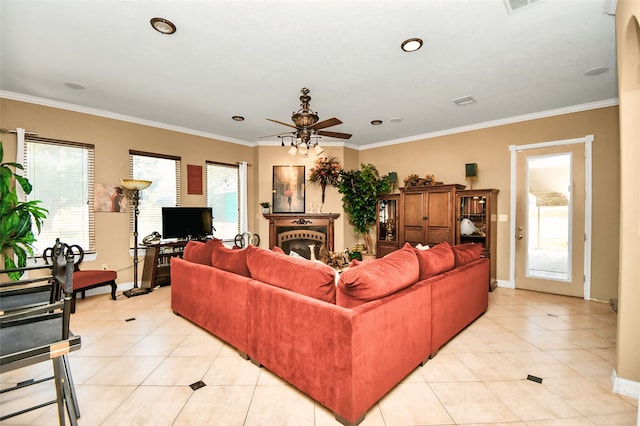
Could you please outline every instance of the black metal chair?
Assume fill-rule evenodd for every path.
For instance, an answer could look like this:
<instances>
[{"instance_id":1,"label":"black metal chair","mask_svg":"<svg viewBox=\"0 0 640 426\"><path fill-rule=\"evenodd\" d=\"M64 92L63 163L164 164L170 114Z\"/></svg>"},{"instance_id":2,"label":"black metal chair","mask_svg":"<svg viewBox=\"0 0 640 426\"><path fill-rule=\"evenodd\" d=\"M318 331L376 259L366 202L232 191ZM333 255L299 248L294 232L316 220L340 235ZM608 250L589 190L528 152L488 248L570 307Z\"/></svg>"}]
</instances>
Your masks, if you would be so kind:
<instances>
[{"instance_id":1,"label":"black metal chair","mask_svg":"<svg viewBox=\"0 0 640 426\"><path fill-rule=\"evenodd\" d=\"M40 266L9 270L0 270L0 274L17 271L44 273L48 274L35 278L28 278L17 281L0 283L0 373L51 360L53 364L53 376L44 379L23 381L13 387L2 389L2 393L11 391L49 380L54 380L56 392L56 400L47 401L9 414L3 412L0 421L52 404L58 404L58 416L60 425L65 425L65 407L71 424L76 425L80 414L69 364L68 353L80 349L81 339L69 331L71 307L73 267L73 255L68 245L58 242L53 249L53 264L49 266Z\"/></svg>"}]
</instances>

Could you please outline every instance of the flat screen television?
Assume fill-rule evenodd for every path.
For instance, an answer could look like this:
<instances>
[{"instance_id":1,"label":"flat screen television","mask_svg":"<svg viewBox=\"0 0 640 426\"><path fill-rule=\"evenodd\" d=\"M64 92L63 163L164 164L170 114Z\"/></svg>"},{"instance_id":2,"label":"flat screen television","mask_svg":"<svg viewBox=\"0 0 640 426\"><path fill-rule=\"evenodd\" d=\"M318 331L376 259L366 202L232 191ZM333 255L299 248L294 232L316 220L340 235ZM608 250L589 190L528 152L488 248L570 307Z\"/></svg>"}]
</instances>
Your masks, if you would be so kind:
<instances>
[{"instance_id":1,"label":"flat screen television","mask_svg":"<svg viewBox=\"0 0 640 426\"><path fill-rule=\"evenodd\" d=\"M206 237L212 234L212 209L209 207L162 207L162 238L167 239L194 239Z\"/></svg>"}]
</instances>

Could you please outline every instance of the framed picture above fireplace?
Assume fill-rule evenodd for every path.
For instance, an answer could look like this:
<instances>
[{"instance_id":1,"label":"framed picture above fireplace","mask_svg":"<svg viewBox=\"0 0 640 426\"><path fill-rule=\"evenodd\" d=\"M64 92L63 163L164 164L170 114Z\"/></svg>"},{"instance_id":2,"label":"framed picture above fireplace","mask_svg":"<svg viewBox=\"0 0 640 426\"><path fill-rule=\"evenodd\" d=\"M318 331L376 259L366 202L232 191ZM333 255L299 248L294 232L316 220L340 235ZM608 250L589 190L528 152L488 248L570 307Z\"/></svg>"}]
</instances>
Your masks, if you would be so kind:
<instances>
[{"instance_id":1,"label":"framed picture above fireplace","mask_svg":"<svg viewBox=\"0 0 640 426\"><path fill-rule=\"evenodd\" d=\"M273 185L272 189L273 197L272 206L273 204L273 213L305 213L305 166L288 166L273 166Z\"/></svg>"}]
</instances>

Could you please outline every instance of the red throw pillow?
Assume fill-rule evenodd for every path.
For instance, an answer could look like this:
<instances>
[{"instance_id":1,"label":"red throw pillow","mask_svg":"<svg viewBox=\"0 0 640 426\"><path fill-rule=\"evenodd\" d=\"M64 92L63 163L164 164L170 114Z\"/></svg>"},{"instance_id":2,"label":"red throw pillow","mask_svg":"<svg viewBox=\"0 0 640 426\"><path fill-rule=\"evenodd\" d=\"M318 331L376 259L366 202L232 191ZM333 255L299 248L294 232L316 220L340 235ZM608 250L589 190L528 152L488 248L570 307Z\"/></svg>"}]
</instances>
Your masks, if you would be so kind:
<instances>
[{"instance_id":1,"label":"red throw pillow","mask_svg":"<svg viewBox=\"0 0 640 426\"><path fill-rule=\"evenodd\" d=\"M284 256L275 252L258 248L253 248L247 257L247 263L253 279L317 299L331 303L335 303L335 281L336 271L327 265L316 261L311 261L302 257Z\"/></svg>"},{"instance_id":2,"label":"red throw pillow","mask_svg":"<svg viewBox=\"0 0 640 426\"><path fill-rule=\"evenodd\" d=\"M252 277L247 266L247 254L252 249L251 245L244 249L230 249L221 244L222 245L215 246L211 258L211 263L214 267L243 276Z\"/></svg>"},{"instance_id":3,"label":"red throw pillow","mask_svg":"<svg viewBox=\"0 0 640 426\"><path fill-rule=\"evenodd\" d=\"M418 281L419 269L417 258L412 249L403 249L394 251L382 258L360 263L358 267L352 267L346 270L341 274L338 284L342 292L351 299L364 302L382 298L410 286Z\"/></svg>"},{"instance_id":4,"label":"red throw pillow","mask_svg":"<svg viewBox=\"0 0 640 426\"><path fill-rule=\"evenodd\" d=\"M189 241L186 245L183 252L183 259L195 263L211 266L211 258L214 247L218 245L222 245L222 241L218 239L211 239L205 243L198 241Z\"/></svg>"},{"instance_id":5,"label":"red throw pillow","mask_svg":"<svg viewBox=\"0 0 640 426\"><path fill-rule=\"evenodd\" d=\"M450 270L454 268L455 264L455 259L453 251L449 243L443 242L427 250L420 250L414 249L418 259L420 271L419 278L420 281Z\"/></svg>"},{"instance_id":6,"label":"red throw pillow","mask_svg":"<svg viewBox=\"0 0 640 426\"><path fill-rule=\"evenodd\" d=\"M482 244L469 243L467 244L462 244L456 245L452 247L454 253L455 261L455 268L471 262L480 258L483 251L483 247Z\"/></svg>"},{"instance_id":7,"label":"red throw pillow","mask_svg":"<svg viewBox=\"0 0 640 426\"><path fill-rule=\"evenodd\" d=\"M273 252L281 254L286 254L283 249L278 246L274 246L272 249Z\"/></svg>"}]
</instances>

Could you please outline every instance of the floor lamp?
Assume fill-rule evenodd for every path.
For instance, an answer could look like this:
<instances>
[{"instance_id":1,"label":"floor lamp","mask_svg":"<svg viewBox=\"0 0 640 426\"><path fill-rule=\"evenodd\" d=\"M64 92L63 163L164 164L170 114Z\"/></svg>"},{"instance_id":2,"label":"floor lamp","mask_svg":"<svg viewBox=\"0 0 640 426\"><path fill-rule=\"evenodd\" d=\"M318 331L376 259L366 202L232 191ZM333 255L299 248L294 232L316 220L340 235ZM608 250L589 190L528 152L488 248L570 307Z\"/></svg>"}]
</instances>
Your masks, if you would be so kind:
<instances>
[{"instance_id":1,"label":"floor lamp","mask_svg":"<svg viewBox=\"0 0 640 426\"><path fill-rule=\"evenodd\" d=\"M133 260L134 270L134 286L132 289L122 292L127 297L132 297L148 293L151 289L138 287L138 222L139 208L138 208L141 197L140 192L150 186L152 182L148 180L126 179L120 179L121 187L128 191L129 199L134 210L134 256Z\"/></svg>"}]
</instances>

